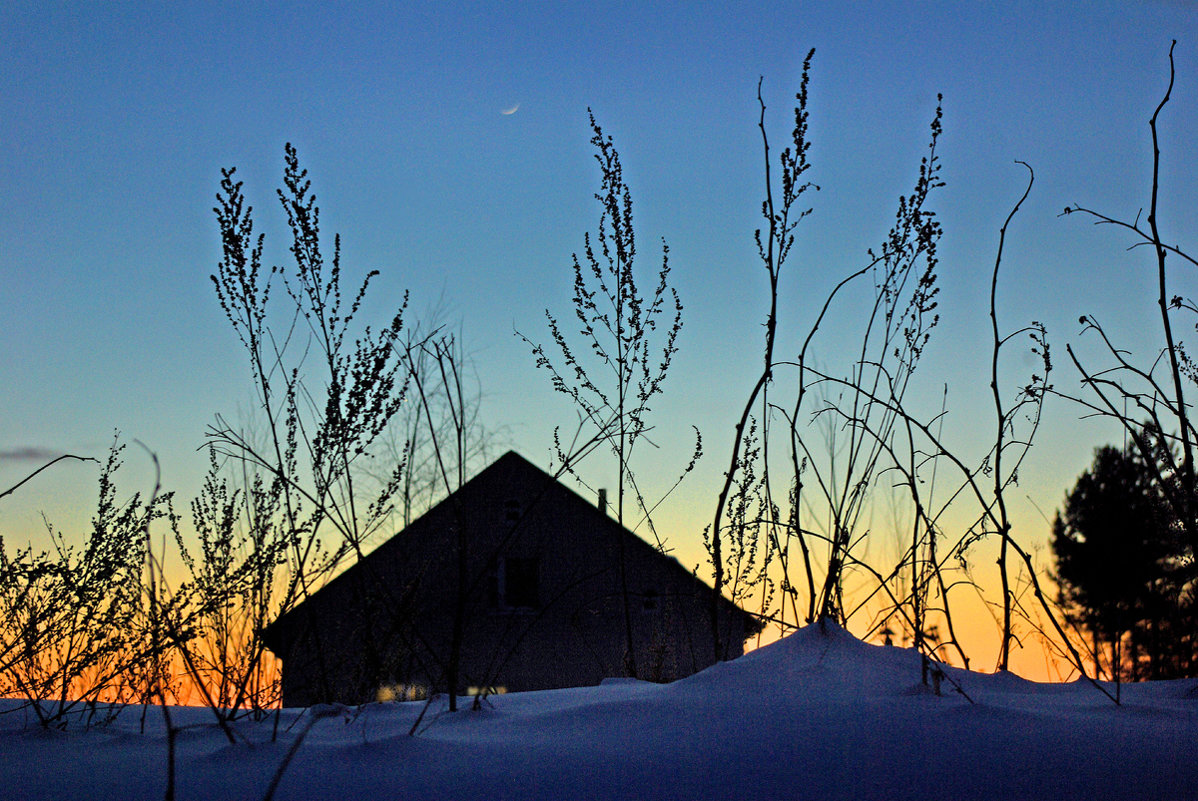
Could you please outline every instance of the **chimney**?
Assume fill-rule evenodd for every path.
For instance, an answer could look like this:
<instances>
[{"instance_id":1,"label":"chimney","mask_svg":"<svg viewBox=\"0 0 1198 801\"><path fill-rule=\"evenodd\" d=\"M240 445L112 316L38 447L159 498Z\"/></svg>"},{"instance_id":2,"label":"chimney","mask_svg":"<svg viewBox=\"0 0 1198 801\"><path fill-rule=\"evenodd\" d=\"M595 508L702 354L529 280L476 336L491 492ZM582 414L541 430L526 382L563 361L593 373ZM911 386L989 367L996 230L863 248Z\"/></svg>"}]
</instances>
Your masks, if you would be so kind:
<instances>
[{"instance_id":1,"label":"chimney","mask_svg":"<svg viewBox=\"0 0 1198 801\"><path fill-rule=\"evenodd\" d=\"M605 514L607 514L607 509L608 505L607 498L607 488L600 488L598 491L598 509Z\"/></svg>"}]
</instances>

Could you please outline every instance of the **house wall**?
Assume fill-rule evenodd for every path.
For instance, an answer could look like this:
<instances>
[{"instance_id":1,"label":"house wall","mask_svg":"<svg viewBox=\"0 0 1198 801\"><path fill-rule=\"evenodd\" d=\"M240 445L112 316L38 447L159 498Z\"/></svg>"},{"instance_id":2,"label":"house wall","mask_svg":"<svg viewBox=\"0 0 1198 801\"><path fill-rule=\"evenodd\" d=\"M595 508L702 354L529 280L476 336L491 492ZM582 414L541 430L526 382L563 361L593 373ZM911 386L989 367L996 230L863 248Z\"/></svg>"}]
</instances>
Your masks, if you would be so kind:
<instances>
[{"instance_id":1,"label":"house wall","mask_svg":"<svg viewBox=\"0 0 1198 801\"><path fill-rule=\"evenodd\" d=\"M445 665L450 656L459 582L458 542L466 548L461 570L467 586L458 692L482 685L518 691L598 684L605 677L625 675L626 636L619 566L623 542L637 676L665 682L688 675L715 662L709 619L710 591L672 559L661 555L584 500L514 454L509 454L322 590L274 628L272 648L283 657L284 703L299 706L322 700L373 701L380 686L413 685L445 690ZM530 609L511 609L495 603L496 576L506 559L537 560L537 606ZM728 603L723 615L729 658L740 655L747 617Z\"/></svg>"}]
</instances>

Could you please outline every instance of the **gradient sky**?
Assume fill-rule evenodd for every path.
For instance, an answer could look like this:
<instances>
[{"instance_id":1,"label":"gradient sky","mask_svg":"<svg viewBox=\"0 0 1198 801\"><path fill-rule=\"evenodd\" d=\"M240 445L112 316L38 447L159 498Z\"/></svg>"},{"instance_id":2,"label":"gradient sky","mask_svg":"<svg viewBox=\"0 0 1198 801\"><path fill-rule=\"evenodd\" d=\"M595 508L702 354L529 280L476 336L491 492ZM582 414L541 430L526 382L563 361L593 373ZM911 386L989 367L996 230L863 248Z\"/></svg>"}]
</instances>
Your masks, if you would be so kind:
<instances>
[{"instance_id":1,"label":"gradient sky","mask_svg":"<svg viewBox=\"0 0 1198 801\"><path fill-rule=\"evenodd\" d=\"M812 180L821 185L783 286L781 356L791 354L828 288L880 243L922 157L938 92L944 94L943 176L947 184L933 204L941 216L942 324L921 369L922 391L935 400L948 382L951 440L977 454L992 424L986 414L989 276L1000 224L1024 187L1023 159L1037 170L1036 188L1009 232L998 310L1004 329L1043 320L1056 352L1058 388L1077 386L1064 344L1094 352L1079 334L1078 315L1097 314L1137 354L1154 349L1150 260L1116 232L1057 214L1073 202L1130 218L1148 202L1150 152L1147 122L1167 83L1169 41L1176 37L1177 86L1161 121L1163 161L1162 223L1166 238L1194 248L1198 79L1198 4L1190 2L645 4L325 3L15 3L0 9L0 320L0 486L8 486L50 454L102 454L115 428L158 452L165 486L191 495L207 463L197 449L215 413L235 417L252 402L247 367L208 282L220 254L212 208L222 166L237 166L275 263L287 256L274 189L281 181L283 143L293 141L315 184L326 233L341 232L347 275L382 269L370 311L379 314L410 288L416 313L441 305L462 326L486 395L485 415L506 443L544 464L554 423L570 426L574 414L550 390L514 329L547 340L542 311L569 312L570 257L598 220L586 108L616 140L634 196L642 261L652 268L656 242L665 237L686 311L679 358L655 417L663 486L686 455L692 423L704 432L708 458L661 514L684 563L698 562L698 539L731 444L732 424L757 368L766 286L753 243L763 183L755 94L761 75L775 149L785 145L803 55L816 47L811 88ZM1078 408L1055 401L1020 487L1016 515L1027 543L1044 545L1051 513L1099 444L1117 436L1109 426L1079 420ZM39 509L64 525L93 505L95 469L64 464L0 506L0 530L13 540L37 535ZM831 365L857 330L850 316L838 315L819 358ZM151 479L144 454L129 452L126 489L148 491ZM607 464L586 468L595 485L615 485ZM1027 370L1033 362L1012 347L1010 369Z\"/></svg>"}]
</instances>

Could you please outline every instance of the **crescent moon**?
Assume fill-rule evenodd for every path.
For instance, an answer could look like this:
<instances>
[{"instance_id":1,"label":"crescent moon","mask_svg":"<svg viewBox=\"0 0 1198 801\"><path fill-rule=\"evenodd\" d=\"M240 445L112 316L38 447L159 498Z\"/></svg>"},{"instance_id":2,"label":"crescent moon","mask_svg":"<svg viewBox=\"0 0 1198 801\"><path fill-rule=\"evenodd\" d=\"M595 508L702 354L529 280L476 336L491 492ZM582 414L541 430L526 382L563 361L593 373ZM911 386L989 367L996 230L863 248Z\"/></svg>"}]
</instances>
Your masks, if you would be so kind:
<instances>
[{"instance_id":1,"label":"crescent moon","mask_svg":"<svg viewBox=\"0 0 1198 801\"><path fill-rule=\"evenodd\" d=\"M501 110L501 114L506 115L511 115L517 112L519 108L519 104L518 103L509 108Z\"/></svg>"}]
</instances>

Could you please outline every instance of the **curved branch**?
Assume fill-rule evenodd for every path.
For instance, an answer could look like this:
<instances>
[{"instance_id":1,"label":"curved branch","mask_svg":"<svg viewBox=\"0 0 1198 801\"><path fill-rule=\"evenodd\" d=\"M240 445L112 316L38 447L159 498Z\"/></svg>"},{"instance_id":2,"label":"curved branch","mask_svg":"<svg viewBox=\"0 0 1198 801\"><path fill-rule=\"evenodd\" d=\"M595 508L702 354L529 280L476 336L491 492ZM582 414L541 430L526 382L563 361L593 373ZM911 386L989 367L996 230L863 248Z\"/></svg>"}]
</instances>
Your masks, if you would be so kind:
<instances>
[{"instance_id":1,"label":"curved branch","mask_svg":"<svg viewBox=\"0 0 1198 801\"><path fill-rule=\"evenodd\" d=\"M8 489L0 493L0 498L6 497L12 494L22 486L50 467L59 462L68 459L72 459L84 462L91 462L99 464L99 460L93 457L87 457L70 454L64 454L53 459L35 470L20 481Z\"/></svg>"}]
</instances>

